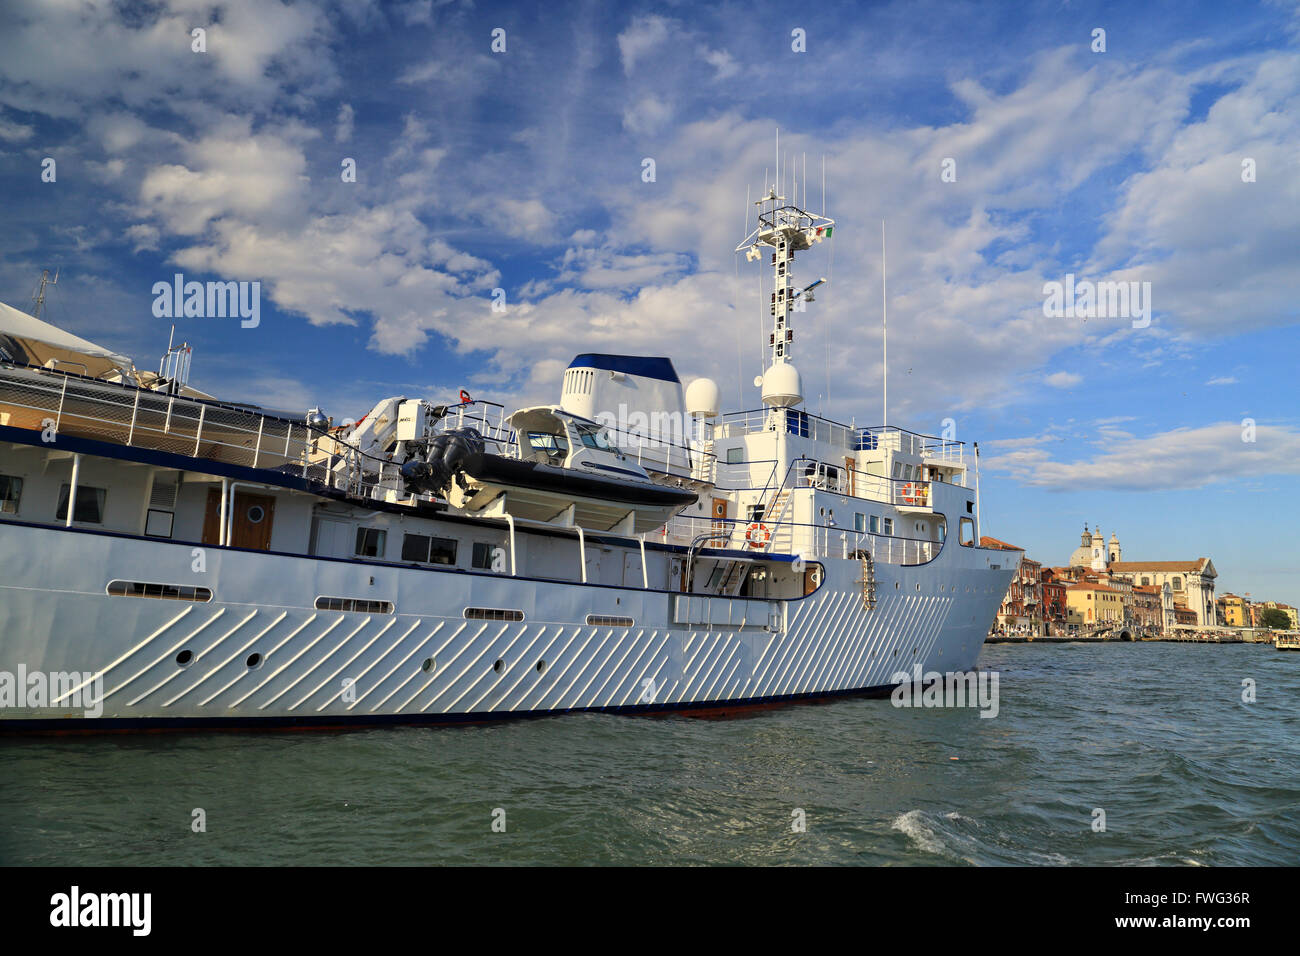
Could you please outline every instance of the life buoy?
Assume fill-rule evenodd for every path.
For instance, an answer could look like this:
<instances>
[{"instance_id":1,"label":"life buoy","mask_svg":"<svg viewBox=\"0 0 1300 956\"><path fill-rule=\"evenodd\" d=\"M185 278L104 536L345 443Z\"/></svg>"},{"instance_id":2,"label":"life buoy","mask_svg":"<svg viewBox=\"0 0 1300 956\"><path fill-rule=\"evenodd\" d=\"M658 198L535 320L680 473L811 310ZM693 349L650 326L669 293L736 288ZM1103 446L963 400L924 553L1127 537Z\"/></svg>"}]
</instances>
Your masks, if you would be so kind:
<instances>
[{"instance_id":1,"label":"life buoy","mask_svg":"<svg viewBox=\"0 0 1300 956\"><path fill-rule=\"evenodd\" d=\"M759 522L753 522L748 525L745 537L750 547L757 548L762 548L770 541L771 535L770 531L767 526Z\"/></svg>"},{"instance_id":2,"label":"life buoy","mask_svg":"<svg viewBox=\"0 0 1300 956\"><path fill-rule=\"evenodd\" d=\"M912 482L907 482L902 489L902 498L904 502L909 505L918 505L922 503L924 496L924 492L920 485Z\"/></svg>"},{"instance_id":3,"label":"life buoy","mask_svg":"<svg viewBox=\"0 0 1300 956\"><path fill-rule=\"evenodd\" d=\"M459 393L459 399L461 404L472 404L472 399L469 393L462 388Z\"/></svg>"}]
</instances>

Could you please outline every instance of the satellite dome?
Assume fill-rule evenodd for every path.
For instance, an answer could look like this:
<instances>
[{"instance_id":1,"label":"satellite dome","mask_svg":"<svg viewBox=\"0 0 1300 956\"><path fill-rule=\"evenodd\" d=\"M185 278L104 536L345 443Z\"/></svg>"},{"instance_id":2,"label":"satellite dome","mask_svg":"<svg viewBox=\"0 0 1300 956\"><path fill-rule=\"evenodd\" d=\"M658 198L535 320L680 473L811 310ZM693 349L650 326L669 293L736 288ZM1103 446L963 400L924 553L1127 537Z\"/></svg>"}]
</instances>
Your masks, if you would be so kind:
<instances>
[{"instance_id":1,"label":"satellite dome","mask_svg":"<svg viewBox=\"0 0 1300 956\"><path fill-rule=\"evenodd\" d=\"M718 415L720 402L720 390L716 382L708 378L700 378L691 382L685 393L685 400L687 412L692 416L712 419Z\"/></svg>"},{"instance_id":2,"label":"satellite dome","mask_svg":"<svg viewBox=\"0 0 1300 956\"><path fill-rule=\"evenodd\" d=\"M779 363L770 367L762 378L762 400L765 404L778 407L788 407L800 404L803 400L801 378L796 368L790 363Z\"/></svg>"}]
</instances>

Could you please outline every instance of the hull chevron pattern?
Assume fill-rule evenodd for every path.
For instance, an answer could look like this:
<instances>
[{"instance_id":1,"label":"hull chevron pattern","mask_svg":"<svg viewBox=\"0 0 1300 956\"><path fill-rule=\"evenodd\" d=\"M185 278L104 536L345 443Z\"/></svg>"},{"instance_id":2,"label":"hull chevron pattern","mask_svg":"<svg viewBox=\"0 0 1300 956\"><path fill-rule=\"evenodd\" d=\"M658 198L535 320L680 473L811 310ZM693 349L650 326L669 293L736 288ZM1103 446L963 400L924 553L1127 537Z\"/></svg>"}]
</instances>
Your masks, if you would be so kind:
<instances>
[{"instance_id":1,"label":"hull chevron pattern","mask_svg":"<svg viewBox=\"0 0 1300 956\"><path fill-rule=\"evenodd\" d=\"M131 360L9 308L0 379L0 733L351 726L493 720L579 711L719 714L785 702L886 692L915 671L959 672L973 669L1020 553L979 547L979 503L963 443L888 426L859 427L810 414L792 358L794 321L824 281L794 282L795 253L810 253L834 235L834 221L808 212L772 186L758 202L755 227L736 250L774 269L759 408L721 414L718 383L699 377L684 387L668 357L578 354L562 374L560 403L515 409L461 395L452 405L395 395L339 425L317 408L300 417L217 400L189 386L190 347L170 347L158 375L139 371Z\"/></svg>"}]
</instances>

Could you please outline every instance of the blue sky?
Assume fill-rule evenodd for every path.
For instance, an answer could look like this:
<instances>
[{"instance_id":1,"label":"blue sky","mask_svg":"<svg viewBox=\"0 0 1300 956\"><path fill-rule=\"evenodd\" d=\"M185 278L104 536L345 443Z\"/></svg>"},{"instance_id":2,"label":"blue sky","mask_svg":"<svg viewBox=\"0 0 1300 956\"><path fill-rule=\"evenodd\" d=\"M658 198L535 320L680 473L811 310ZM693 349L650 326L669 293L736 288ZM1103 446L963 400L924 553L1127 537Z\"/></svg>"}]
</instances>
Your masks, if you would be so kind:
<instances>
[{"instance_id":1,"label":"blue sky","mask_svg":"<svg viewBox=\"0 0 1300 956\"><path fill-rule=\"evenodd\" d=\"M879 220L889 220L890 422L933 434L951 417L961 440L980 442L985 530L1052 564L1065 561L1085 521L1119 533L1127 559L1213 558L1221 588L1300 604L1300 546L1293 498L1300 469L1296 326L1300 314L1300 10L1295 3L1050 3L714 4L485 4L16 1L0 8L0 300L25 309L41 268L62 269L49 318L151 366L166 345L168 322L152 317L152 285L182 271L188 279L260 280L263 310L257 330L224 319L182 319L177 333L196 345L193 384L224 397L355 418L390 393L448 398L461 388L508 405L556 398L561 368L580 350L671 355L683 377L716 377L728 407L753 407L761 353L757 266L735 260L747 187L760 190L778 126L783 148L808 161L810 205L819 207L822 156L836 238L796 261L796 275L832 280L795 326L809 408L862 425L880 420ZM1042 285L1065 277L1151 282L1153 320L1045 318ZM40 182L43 158L56 159L57 181ZM207 52L192 52L192 28L206 29ZM340 180L343 159L356 160L357 182ZM793 29L806 31L806 53L790 49ZM489 307L496 287L506 289L506 312ZM944 159L956 161L956 182L941 181ZM1242 182L1242 160L1254 160L1256 181ZM644 158L655 159L655 182L642 181ZM505 30L505 52L491 50L493 30ZM1105 29L1106 51L1093 52L1095 29ZM1243 419L1255 421L1254 441L1242 441Z\"/></svg>"}]
</instances>

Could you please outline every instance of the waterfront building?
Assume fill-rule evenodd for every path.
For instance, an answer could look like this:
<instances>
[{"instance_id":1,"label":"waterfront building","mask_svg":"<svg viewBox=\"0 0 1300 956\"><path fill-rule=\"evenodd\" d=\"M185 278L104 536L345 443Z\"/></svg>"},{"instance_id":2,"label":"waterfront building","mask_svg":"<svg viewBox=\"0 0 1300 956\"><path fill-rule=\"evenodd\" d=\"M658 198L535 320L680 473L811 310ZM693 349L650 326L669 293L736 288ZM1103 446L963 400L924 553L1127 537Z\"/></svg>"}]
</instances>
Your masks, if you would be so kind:
<instances>
[{"instance_id":1,"label":"waterfront building","mask_svg":"<svg viewBox=\"0 0 1300 956\"><path fill-rule=\"evenodd\" d=\"M1113 562L1109 569L1113 575L1125 577L1139 585L1161 586L1168 583L1173 593L1175 604L1181 603L1195 614L1194 624L1201 626L1213 626L1217 623L1214 589L1217 572L1209 558L1202 557L1192 561Z\"/></svg>"},{"instance_id":2,"label":"waterfront building","mask_svg":"<svg viewBox=\"0 0 1300 956\"><path fill-rule=\"evenodd\" d=\"M1160 588L1167 583L1172 590L1175 604L1181 603L1197 617L1192 623L1202 626L1214 626L1218 621L1214 590L1217 573L1210 559L1203 557L1193 560L1144 562L1124 561L1118 536L1113 531L1108 542L1103 537L1099 527L1089 530L1085 523L1079 546L1072 553L1069 561L1070 571L1076 581L1092 579L1113 584L1122 578L1137 586Z\"/></svg>"},{"instance_id":3,"label":"waterfront building","mask_svg":"<svg viewBox=\"0 0 1300 956\"><path fill-rule=\"evenodd\" d=\"M1228 626L1241 628L1251 626L1248 610L1248 602L1243 598L1229 592L1218 598L1216 602L1222 622Z\"/></svg>"},{"instance_id":4,"label":"waterfront building","mask_svg":"<svg viewBox=\"0 0 1300 956\"><path fill-rule=\"evenodd\" d=\"M1288 615L1290 620L1289 629L1300 629L1300 612L1294 607L1287 604L1273 601L1268 601L1263 603L1262 607L1268 609L1276 609L1281 610Z\"/></svg>"},{"instance_id":5,"label":"waterfront building","mask_svg":"<svg viewBox=\"0 0 1300 956\"><path fill-rule=\"evenodd\" d=\"M1062 577L1058 568L1044 568L1041 573L1041 587L1043 603L1043 619L1046 624L1064 624L1067 620L1066 586L1071 582Z\"/></svg>"},{"instance_id":6,"label":"waterfront building","mask_svg":"<svg viewBox=\"0 0 1300 956\"><path fill-rule=\"evenodd\" d=\"M1133 623L1139 627L1162 630L1165 625L1165 617L1163 610L1162 588L1151 585L1132 585L1132 595Z\"/></svg>"},{"instance_id":7,"label":"waterfront building","mask_svg":"<svg viewBox=\"0 0 1300 956\"><path fill-rule=\"evenodd\" d=\"M1066 589L1068 622L1072 624L1089 625L1107 623L1119 624L1124 622L1124 611L1123 598L1120 592L1106 585L1084 581L1072 585Z\"/></svg>"},{"instance_id":8,"label":"waterfront building","mask_svg":"<svg viewBox=\"0 0 1300 956\"><path fill-rule=\"evenodd\" d=\"M1041 634L1043 629L1043 598L1041 582L1042 565L1023 554L1023 549L989 536L981 536L981 547L1022 552L1018 567L1005 595L998 616L998 622L1007 631L1017 630L1036 635Z\"/></svg>"}]
</instances>

